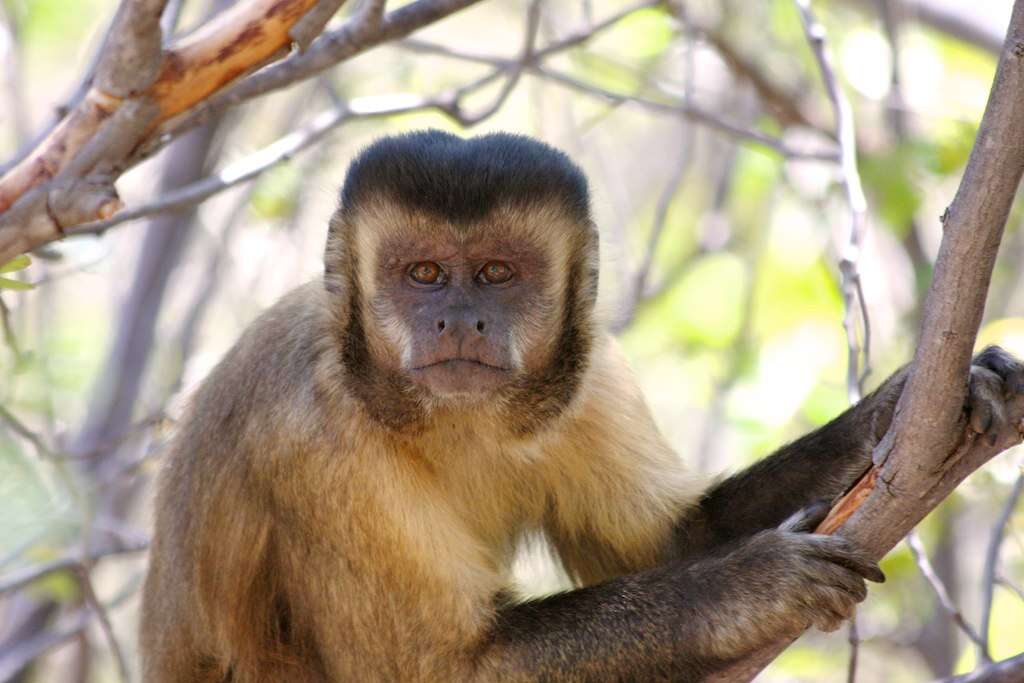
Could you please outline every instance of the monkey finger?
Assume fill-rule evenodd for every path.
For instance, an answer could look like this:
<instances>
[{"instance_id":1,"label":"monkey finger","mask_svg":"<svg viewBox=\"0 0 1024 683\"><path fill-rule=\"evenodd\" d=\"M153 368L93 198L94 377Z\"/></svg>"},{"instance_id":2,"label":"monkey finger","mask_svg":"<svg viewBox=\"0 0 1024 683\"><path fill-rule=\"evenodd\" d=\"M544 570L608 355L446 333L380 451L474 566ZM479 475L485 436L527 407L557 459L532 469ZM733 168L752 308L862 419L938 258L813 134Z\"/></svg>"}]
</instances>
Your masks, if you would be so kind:
<instances>
[{"instance_id":1,"label":"monkey finger","mask_svg":"<svg viewBox=\"0 0 1024 683\"><path fill-rule=\"evenodd\" d=\"M857 549L847 540L838 536L812 535L808 538L821 558L852 571L866 579L879 583L885 582L886 578L877 563L861 551Z\"/></svg>"},{"instance_id":2,"label":"monkey finger","mask_svg":"<svg viewBox=\"0 0 1024 683\"><path fill-rule=\"evenodd\" d=\"M1003 380L996 372L986 367L976 365L971 367L971 371L968 395L968 404L969 420L972 430L980 434L986 434L989 442L993 444L1007 424L1004 406L1004 397Z\"/></svg>"},{"instance_id":3,"label":"monkey finger","mask_svg":"<svg viewBox=\"0 0 1024 683\"><path fill-rule=\"evenodd\" d=\"M829 562L822 562L813 570L813 574L808 580L808 584L816 585L825 598L838 607L853 609L853 605L862 602L867 598L868 590L864 578L857 573L844 567Z\"/></svg>"},{"instance_id":4,"label":"monkey finger","mask_svg":"<svg viewBox=\"0 0 1024 683\"><path fill-rule=\"evenodd\" d=\"M867 598L868 590L865 581L860 575L848 570L842 569L837 570L834 568L825 575L821 577L827 581L827 586L834 591L840 591L843 597L848 599L851 604L863 602Z\"/></svg>"},{"instance_id":5,"label":"monkey finger","mask_svg":"<svg viewBox=\"0 0 1024 683\"><path fill-rule=\"evenodd\" d=\"M969 422L972 430L978 434L983 434L988 431L992 423L992 412L991 405L983 401L969 404Z\"/></svg>"},{"instance_id":6,"label":"monkey finger","mask_svg":"<svg viewBox=\"0 0 1024 683\"><path fill-rule=\"evenodd\" d=\"M1012 355L998 346L989 346L977 355L973 361L974 365L986 368L997 374L1001 379L1004 385L1006 399L1015 395L1024 394L1024 365Z\"/></svg>"},{"instance_id":7,"label":"monkey finger","mask_svg":"<svg viewBox=\"0 0 1024 683\"><path fill-rule=\"evenodd\" d=\"M813 625L819 630L826 633L830 633L839 629L845 620L842 616L830 611L821 611L814 616Z\"/></svg>"},{"instance_id":8,"label":"monkey finger","mask_svg":"<svg viewBox=\"0 0 1024 683\"><path fill-rule=\"evenodd\" d=\"M809 594L807 597L812 599L806 604L805 610L811 622L821 631L828 632L836 630L853 612L855 608L854 604L842 599L833 591L829 592L822 591Z\"/></svg>"},{"instance_id":9,"label":"monkey finger","mask_svg":"<svg viewBox=\"0 0 1024 683\"><path fill-rule=\"evenodd\" d=\"M830 501L820 498L789 517L779 525L778 529L795 533L804 533L813 531L827 516L831 508Z\"/></svg>"}]
</instances>

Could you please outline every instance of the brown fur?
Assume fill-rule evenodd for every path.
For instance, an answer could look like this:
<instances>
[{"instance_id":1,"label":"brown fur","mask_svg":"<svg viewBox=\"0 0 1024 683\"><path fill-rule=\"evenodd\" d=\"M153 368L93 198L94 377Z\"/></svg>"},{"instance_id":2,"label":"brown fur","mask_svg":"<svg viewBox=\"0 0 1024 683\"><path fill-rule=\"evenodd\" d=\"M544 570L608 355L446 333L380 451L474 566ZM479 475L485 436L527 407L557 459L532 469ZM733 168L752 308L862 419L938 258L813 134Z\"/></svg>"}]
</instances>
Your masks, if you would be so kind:
<instances>
[{"instance_id":1,"label":"brown fur","mask_svg":"<svg viewBox=\"0 0 1024 683\"><path fill-rule=\"evenodd\" d=\"M661 437L613 339L594 321L598 237L589 216L585 178L562 154L531 140L497 134L467 141L430 131L382 140L354 161L328 234L324 279L293 291L254 323L197 392L160 479L153 550L144 594L141 642L146 683L261 683L367 681L697 681L734 659L783 637L795 637L811 624L834 629L866 595L864 580L882 580L876 564L843 539L806 533L869 465L872 448L887 428L905 376L896 374L854 408L746 470L709 487L689 472ZM997 348L979 355L968 406L980 430L1000 428L1000 399L1024 388L1024 366ZM549 545L578 589L516 603L512 567L517 548L537 537ZM516 278L502 285L478 281L487 263L510 264ZM440 282L411 282L409 272L427 262L446 277Z\"/></svg>"},{"instance_id":2,"label":"brown fur","mask_svg":"<svg viewBox=\"0 0 1024 683\"><path fill-rule=\"evenodd\" d=\"M210 376L194 400L160 481L155 540L145 594L142 641L146 682L231 679L232 683L283 681L463 680L491 676L478 660L489 639L498 595L511 588L511 564L517 544L528 534L545 531L575 580L584 584L657 564L663 557L677 519L703 488L662 439L613 340L595 330L592 317L594 243L565 238L569 230L530 231L527 226L566 220L548 205L530 213L499 212L487 221L540 246L550 259L538 319L518 321L527 371L504 398L485 408L425 404L404 387L394 344L381 321L372 266L380 240L412 218L391 205L364 214L359 225L334 226L347 243L328 245L328 263L339 277L299 288L262 316ZM345 361L361 363L357 380Z\"/></svg>"}]
</instances>

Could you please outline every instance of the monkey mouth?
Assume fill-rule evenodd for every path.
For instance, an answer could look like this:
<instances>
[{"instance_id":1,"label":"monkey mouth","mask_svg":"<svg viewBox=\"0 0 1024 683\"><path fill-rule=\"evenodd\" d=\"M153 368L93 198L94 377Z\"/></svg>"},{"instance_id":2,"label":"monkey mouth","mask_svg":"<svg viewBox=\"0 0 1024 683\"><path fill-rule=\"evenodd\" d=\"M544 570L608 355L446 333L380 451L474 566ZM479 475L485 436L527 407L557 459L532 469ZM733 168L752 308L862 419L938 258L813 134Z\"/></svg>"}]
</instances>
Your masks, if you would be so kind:
<instances>
[{"instance_id":1,"label":"monkey mouth","mask_svg":"<svg viewBox=\"0 0 1024 683\"><path fill-rule=\"evenodd\" d=\"M436 396L442 397L446 396L476 394L485 394L499 388L509 382L512 374L508 368L491 364L477 359L459 358L449 358L436 361L412 368L410 374L413 382L423 387Z\"/></svg>"},{"instance_id":2,"label":"monkey mouth","mask_svg":"<svg viewBox=\"0 0 1024 683\"><path fill-rule=\"evenodd\" d=\"M490 364L477 359L461 358L449 358L425 364L411 369L414 371L420 371L432 368L447 368L456 369L461 366L467 366L471 367L475 366L496 371L504 372L508 372L510 368Z\"/></svg>"}]
</instances>

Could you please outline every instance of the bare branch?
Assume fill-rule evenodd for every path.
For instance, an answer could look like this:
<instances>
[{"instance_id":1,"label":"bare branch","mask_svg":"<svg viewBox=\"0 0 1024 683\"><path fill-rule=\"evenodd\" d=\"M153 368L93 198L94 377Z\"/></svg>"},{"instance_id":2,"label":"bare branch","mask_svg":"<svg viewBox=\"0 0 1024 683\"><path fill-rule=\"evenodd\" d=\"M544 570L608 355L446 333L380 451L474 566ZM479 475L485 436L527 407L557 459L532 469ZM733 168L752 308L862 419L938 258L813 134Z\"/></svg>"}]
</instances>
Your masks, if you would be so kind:
<instances>
[{"instance_id":1,"label":"bare branch","mask_svg":"<svg viewBox=\"0 0 1024 683\"><path fill-rule=\"evenodd\" d=\"M779 139L758 131L747 129L727 121L692 102L672 103L609 91L543 64L543 60L555 52L579 45L589 37L611 25L609 20L596 25L590 32L577 33L536 52L525 66L526 71L580 93L617 105L630 103L655 112L680 116L709 127L727 135L768 147L787 159L810 159L834 161L837 157L833 150L812 149L808 150L794 149ZM518 64L517 60L468 52L421 40L408 39L399 45L413 51L495 66L496 70L480 80L480 86L501 76L502 71ZM616 16L621 17L648 7L654 3L644 2Z\"/></svg>"},{"instance_id":2,"label":"bare branch","mask_svg":"<svg viewBox=\"0 0 1024 683\"><path fill-rule=\"evenodd\" d=\"M382 16L384 2L373 0L338 30L320 36L307 49L241 80L233 87L224 87L283 54L292 41L291 28L316 4L319 22L332 4L317 5L316 0L252 0L232 6L178 41L163 54L159 72L154 82L129 101L95 84L67 116L24 159L0 177L0 262L61 237L65 228L93 220L109 218L119 208L112 182L128 167L147 157L189 128L209 119L213 114L257 96L314 75L350 57L389 40L394 40L479 0L418 0ZM85 150L109 119L120 117L111 137L133 153L113 154L107 144L98 146L107 152L95 160ZM124 16L146 15L163 0L139 0L125 5ZM110 49L124 56L138 52L128 36L112 43ZM132 117L119 115L130 103L139 106ZM139 31L159 31L159 12L152 29L140 25ZM247 31L247 26L259 25L260 31ZM157 127L175 117L174 124ZM67 167L77 164L73 173Z\"/></svg>"},{"instance_id":3,"label":"bare branch","mask_svg":"<svg viewBox=\"0 0 1024 683\"><path fill-rule=\"evenodd\" d=\"M518 83L525 67L533 60L536 39L539 26L541 0L532 0L527 12L527 21L522 50L520 58L510 66L500 70L508 73L504 84L498 94L490 105L473 115L468 115L463 112L460 102L465 94L480 87L481 83L473 83L465 89L455 93L450 109L447 113L462 125L468 127L473 125L494 114L501 107Z\"/></svg>"},{"instance_id":4,"label":"bare branch","mask_svg":"<svg viewBox=\"0 0 1024 683\"><path fill-rule=\"evenodd\" d=\"M300 52L306 50L309 46L322 31L346 0L320 0L317 4L295 23L289 31L289 36ZM369 6L380 5L379 10L383 10L384 2L363 2L369 7L369 11L373 12L377 9Z\"/></svg>"},{"instance_id":5,"label":"bare branch","mask_svg":"<svg viewBox=\"0 0 1024 683\"><path fill-rule=\"evenodd\" d=\"M998 575L995 580L997 584L1001 585L1014 594L1021 600L1024 601L1024 587L1018 585L1012 581L1007 577L1003 575Z\"/></svg>"},{"instance_id":6,"label":"bare branch","mask_svg":"<svg viewBox=\"0 0 1024 683\"><path fill-rule=\"evenodd\" d=\"M127 665L122 649L111 624L108 612L97 597L92 582L88 565L80 563L76 568L76 575L86 603L95 614L105 638L117 665L119 675L122 683L127 683L130 679Z\"/></svg>"},{"instance_id":7,"label":"bare branch","mask_svg":"<svg viewBox=\"0 0 1024 683\"><path fill-rule=\"evenodd\" d=\"M56 630L41 633L0 652L0 681L9 681L33 661L46 652L61 645L80 634L88 626L93 613L89 608L81 608L61 618ZM132 580L107 604L107 609L118 607L128 598L136 594L138 580Z\"/></svg>"},{"instance_id":8,"label":"bare branch","mask_svg":"<svg viewBox=\"0 0 1024 683\"><path fill-rule=\"evenodd\" d=\"M108 33L97 64L93 85L109 96L119 98L131 97L142 92L152 84L160 70L162 41L160 21L167 0L122 0Z\"/></svg>"},{"instance_id":9,"label":"bare branch","mask_svg":"<svg viewBox=\"0 0 1024 683\"><path fill-rule=\"evenodd\" d=\"M1024 168L1024 147L1003 144L1024 128L1024 0L1016 0L990 97L961 183L946 218L934 276L925 301L921 341L891 428L873 452L874 466L837 506L818 530L826 533L842 527L842 533L875 558L881 558L969 474L1004 449L1021 441L1020 424L1024 416L1024 402L1017 398L1009 407L1009 427L994 440L982 439L967 427L963 412L971 356L1001 236ZM748 681L790 643L781 642L754 653L710 679L717 681Z\"/></svg>"},{"instance_id":10,"label":"bare branch","mask_svg":"<svg viewBox=\"0 0 1024 683\"><path fill-rule=\"evenodd\" d=\"M1020 473L1017 478L997 520L993 527L986 554L982 580L983 591L982 600L982 613L980 626L982 642L978 645L979 657L986 661L991 661L988 648L991 617L997 568L999 560L1000 551L1008 522L1024 492L1024 473Z\"/></svg>"},{"instance_id":11,"label":"bare branch","mask_svg":"<svg viewBox=\"0 0 1024 683\"><path fill-rule=\"evenodd\" d=\"M911 531L905 539L919 569L938 599L941 606L966 636L979 647L983 654L983 661L991 661L986 644L974 629L966 620L961 611L954 603L945 585L934 569L928 557L925 549L916 531Z\"/></svg>"},{"instance_id":12,"label":"bare branch","mask_svg":"<svg viewBox=\"0 0 1024 683\"><path fill-rule=\"evenodd\" d=\"M857 617L856 614L849 620L848 631L848 642L850 646L850 652L847 673L847 683L856 683L859 651L860 640L857 625Z\"/></svg>"},{"instance_id":13,"label":"bare branch","mask_svg":"<svg viewBox=\"0 0 1024 683\"><path fill-rule=\"evenodd\" d=\"M721 32L704 25L698 25L692 16L686 12L682 2L676 0L668 2L668 9L693 33L698 34L711 45L736 77L750 85L770 113L783 125L801 125L813 128L817 128L800 108L796 102L799 98L797 94L784 91L774 84L768 76L729 42Z\"/></svg>"},{"instance_id":14,"label":"bare branch","mask_svg":"<svg viewBox=\"0 0 1024 683\"><path fill-rule=\"evenodd\" d=\"M68 229L66 234L99 234L119 224L154 214L179 210L199 203L226 190L253 179L275 165L291 159L295 154L313 145L334 129L350 121L427 110L439 111L463 126L470 126L494 114L510 93L523 68L531 59L539 21L539 2L534 2L528 16L522 55L519 60L487 59L498 66L495 71L452 92L431 97L407 94L358 98L322 112L301 128L284 136L260 150L232 164L215 174L169 192L152 202L118 213L110 218L81 224ZM505 73L509 74L505 85L491 104L479 112L467 115L462 101ZM589 35L578 33L536 53L554 54L556 49L566 49L579 44ZM607 20L599 28L608 26Z\"/></svg>"},{"instance_id":15,"label":"bare branch","mask_svg":"<svg viewBox=\"0 0 1024 683\"><path fill-rule=\"evenodd\" d=\"M23 90L20 69L20 31L15 19L4 3L0 3L0 60L4 65L4 73L2 77L5 85L6 114L11 120L16 144L20 146L26 143L30 134L28 114L25 107L26 101Z\"/></svg>"},{"instance_id":16,"label":"bare branch","mask_svg":"<svg viewBox=\"0 0 1024 683\"><path fill-rule=\"evenodd\" d=\"M188 129L200 124L215 113L316 75L341 62L380 44L403 37L423 26L435 22L475 3L480 0L417 0L387 14L381 21L375 24L366 17L358 15L337 30L323 34L306 50L265 68L212 96L178 119L167 122L152 139L154 144L143 147L139 154L143 157L150 155L163 146L165 139L173 138Z\"/></svg>"},{"instance_id":17,"label":"bare branch","mask_svg":"<svg viewBox=\"0 0 1024 683\"><path fill-rule=\"evenodd\" d=\"M4 342L11 351L14 358L15 365L21 364L22 356L20 348L10 317L10 309L0 294L0 333L2 333Z\"/></svg>"},{"instance_id":18,"label":"bare branch","mask_svg":"<svg viewBox=\"0 0 1024 683\"><path fill-rule=\"evenodd\" d=\"M675 163L666 183L659 194L655 208L654 217L643 256L632 277L632 286L627 292L623 311L619 318L611 327L612 333L618 333L625 329L635 318L637 311L649 288L649 279L656 252L667 223L669 207L687 172L693 159L694 127L687 122L681 121L681 148L676 155ZM695 31L691 28L688 32L686 50L682 58L684 87L683 102L688 105L692 102L695 73ZM685 6L680 2L676 9L677 15L684 19L688 18Z\"/></svg>"},{"instance_id":19,"label":"bare branch","mask_svg":"<svg viewBox=\"0 0 1024 683\"><path fill-rule=\"evenodd\" d=\"M940 3L933 0L900 0L908 14L929 27L957 38L998 56L1003 46L1002 38L998 33L983 25L981 20L971 20L981 15L972 12L969 5L963 5Z\"/></svg>"},{"instance_id":20,"label":"bare branch","mask_svg":"<svg viewBox=\"0 0 1024 683\"><path fill-rule=\"evenodd\" d=\"M41 633L18 643L0 653L0 681L12 681L29 664L44 653L59 646L75 637L87 628L91 617L89 610L83 608L75 612L73 616L61 620L61 625L54 630Z\"/></svg>"},{"instance_id":21,"label":"bare branch","mask_svg":"<svg viewBox=\"0 0 1024 683\"><path fill-rule=\"evenodd\" d=\"M942 679L939 683L1020 683L1024 678L1024 653L997 663L985 665L969 674Z\"/></svg>"},{"instance_id":22,"label":"bare branch","mask_svg":"<svg viewBox=\"0 0 1024 683\"><path fill-rule=\"evenodd\" d=\"M842 182L851 214L850 236L840 258L841 288L845 311L843 323L848 347L847 376L847 392L850 403L856 403L862 396L860 364L860 355L863 350L865 369L869 364L869 322L861 287L858 265L863 237L867 227L867 204L857 167L856 139L852 109L848 99L840 87L825 44L825 29L812 12L810 0L794 0L800 14L805 35L813 53L834 113L837 140L839 144ZM863 324L863 349L858 341L856 317L860 313Z\"/></svg>"},{"instance_id":23,"label":"bare branch","mask_svg":"<svg viewBox=\"0 0 1024 683\"><path fill-rule=\"evenodd\" d=\"M4 406L0 404L0 422L4 423L11 431L31 444L36 451L39 457L48 459L53 457L53 452L45 442L41 436L29 428Z\"/></svg>"},{"instance_id":24,"label":"bare branch","mask_svg":"<svg viewBox=\"0 0 1024 683\"><path fill-rule=\"evenodd\" d=\"M18 571L8 573L0 577L0 595L15 591L58 572L75 572L82 566L81 556L77 554L69 555L60 558L28 567ZM148 548L148 541L140 540L128 541L120 538L117 543L91 549L90 562L94 563L104 558L143 551Z\"/></svg>"},{"instance_id":25,"label":"bare branch","mask_svg":"<svg viewBox=\"0 0 1024 683\"><path fill-rule=\"evenodd\" d=\"M297 152L317 142L328 132L351 116L350 109L333 109L319 113L305 126L284 136L255 153L227 166L220 172L166 193L151 203L121 212L108 219L82 224L69 229L67 234L99 234L118 224L143 217L183 209L197 204L212 196L255 177L267 169L289 158ZM391 113L404 110L396 108L384 112Z\"/></svg>"}]
</instances>

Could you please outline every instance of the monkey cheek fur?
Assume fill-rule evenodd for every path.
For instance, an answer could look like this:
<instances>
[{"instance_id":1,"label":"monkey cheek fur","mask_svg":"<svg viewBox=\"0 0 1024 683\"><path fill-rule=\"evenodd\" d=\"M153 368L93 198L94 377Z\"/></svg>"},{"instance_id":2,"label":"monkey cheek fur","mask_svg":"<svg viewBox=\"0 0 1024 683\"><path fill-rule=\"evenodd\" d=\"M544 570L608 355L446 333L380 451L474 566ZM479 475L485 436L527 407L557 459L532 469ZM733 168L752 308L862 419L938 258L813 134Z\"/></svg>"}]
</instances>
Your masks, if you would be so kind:
<instances>
[{"instance_id":1,"label":"monkey cheek fur","mask_svg":"<svg viewBox=\"0 0 1024 683\"><path fill-rule=\"evenodd\" d=\"M410 370L410 377L414 383L426 389L433 395L441 398L463 396L483 396L496 390L512 381L512 372L507 369L486 364L475 360L451 359Z\"/></svg>"}]
</instances>

